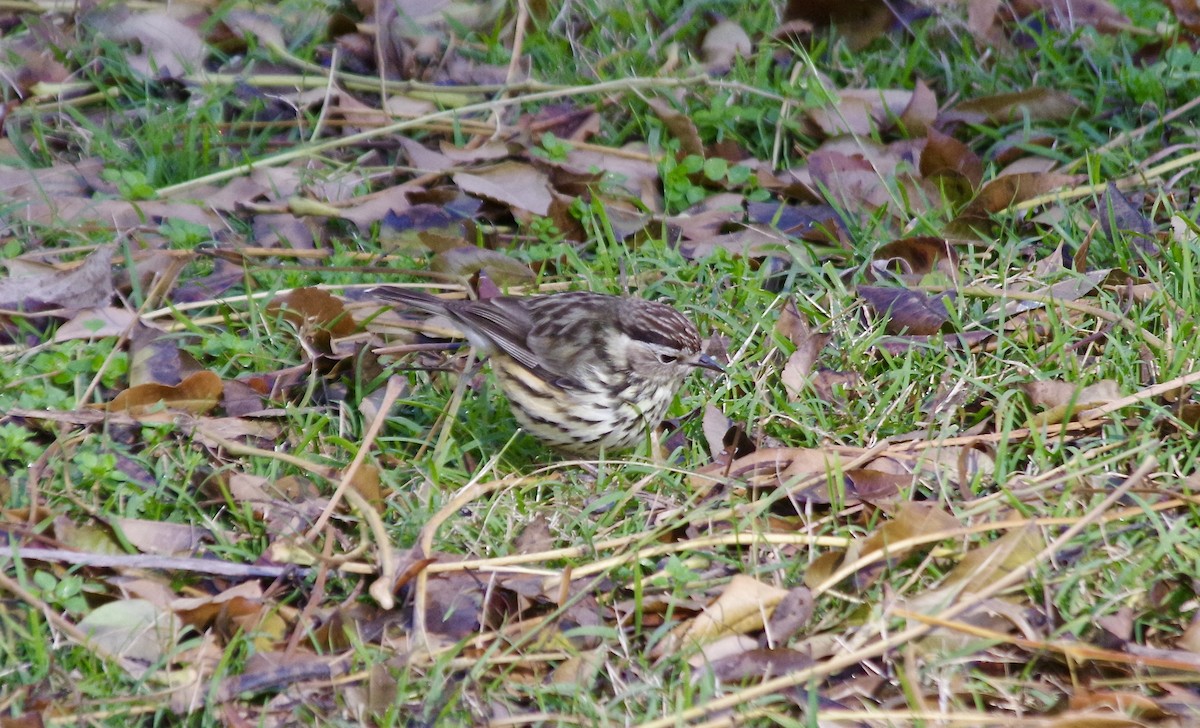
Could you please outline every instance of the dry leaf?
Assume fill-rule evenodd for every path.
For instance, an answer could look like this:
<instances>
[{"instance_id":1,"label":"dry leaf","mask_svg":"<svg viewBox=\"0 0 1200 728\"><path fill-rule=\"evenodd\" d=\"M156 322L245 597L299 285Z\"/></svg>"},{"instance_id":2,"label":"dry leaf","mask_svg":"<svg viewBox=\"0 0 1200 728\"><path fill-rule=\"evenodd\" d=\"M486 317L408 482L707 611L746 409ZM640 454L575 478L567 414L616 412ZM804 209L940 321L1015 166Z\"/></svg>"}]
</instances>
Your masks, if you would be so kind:
<instances>
[{"instance_id":1,"label":"dry leaf","mask_svg":"<svg viewBox=\"0 0 1200 728\"><path fill-rule=\"evenodd\" d=\"M1036 14L1044 16L1056 27L1067 30L1073 30L1083 26L1091 26L1104 33L1114 33L1126 31L1131 27L1130 19L1106 0L1011 0L1009 4L1013 11L1021 18Z\"/></svg>"},{"instance_id":2,"label":"dry leaf","mask_svg":"<svg viewBox=\"0 0 1200 728\"><path fill-rule=\"evenodd\" d=\"M1045 546L1040 530L1036 525L1031 523L1026 527L1009 531L995 541L967 552L947 576L939 588L969 593L979 591L1032 561Z\"/></svg>"},{"instance_id":3,"label":"dry leaf","mask_svg":"<svg viewBox=\"0 0 1200 728\"><path fill-rule=\"evenodd\" d=\"M305 340L312 342L320 353L331 353L331 339L349 336L357 330L358 326L352 314L348 312L342 302L324 290L306 287L293 290L272 300L265 309L273 317L281 317L291 323Z\"/></svg>"},{"instance_id":4,"label":"dry leaf","mask_svg":"<svg viewBox=\"0 0 1200 728\"><path fill-rule=\"evenodd\" d=\"M687 155L705 157L704 147L695 124L687 113L679 110L659 98L652 98L647 100L648 105L664 124L673 137L680 142L680 154Z\"/></svg>"},{"instance_id":5,"label":"dry leaf","mask_svg":"<svg viewBox=\"0 0 1200 728\"><path fill-rule=\"evenodd\" d=\"M742 574L735 574L721 595L688 624L681 625L677 638L681 644L705 645L728 635L742 635L763 629L775 607L787 595L786 591L769 585Z\"/></svg>"},{"instance_id":6,"label":"dry leaf","mask_svg":"<svg viewBox=\"0 0 1200 728\"><path fill-rule=\"evenodd\" d=\"M450 249L439 252L430 263L431 270L465 279L482 272L501 286L517 285L532 282L535 278L534 272L525 264L502 252L479 247L459 245Z\"/></svg>"},{"instance_id":7,"label":"dry leaf","mask_svg":"<svg viewBox=\"0 0 1200 728\"><path fill-rule=\"evenodd\" d=\"M144 663L148 666L161 663L174 649L182 624L175 614L148 601L140 599L120 599L101 605L85 615L78 623L78 628L90 637L91 643L103 649L102 656L113 655Z\"/></svg>"},{"instance_id":8,"label":"dry leaf","mask_svg":"<svg viewBox=\"0 0 1200 728\"><path fill-rule=\"evenodd\" d=\"M928 236L919 236L895 240L877 249L873 255L871 270L893 271L905 282L917 283L926 276L935 272L943 274L949 279L953 279L957 272L958 254L948 241L943 238Z\"/></svg>"},{"instance_id":9,"label":"dry leaf","mask_svg":"<svg viewBox=\"0 0 1200 728\"><path fill-rule=\"evenodd\" d=\"M880 0L857 0L850 2L843 0L789 0L783 14L784 22L803 21L817 28L834 26L839 34L845 37L851 50L861 49L884 34L894 19L893 8L900 9L906 7L903 3Z\"/></svg>"},{"instance_id":10,"label":"dry leaf","mask_svg":"<svg viewBox=\"0 0 1200 728\"><path fill-rule=\"evenodd\" d=\"M121 4L86 13L84 24L88 29L118 43L131 43L141 51L124 55L130 66L145 76L156 78L179 77L191 72L201 70L208 53L207 46L196 30L167 12L157 11L138 13Z\"/></svg>"},{"instance_id":11,"label":"dry leaf","mask_svg":"<svg viewBox=\"0 0 1200 728\"><path fill-rule=\"evenodd\" d=\"M172 556L190 554L194 553L208 534L206 530L194 525L129 518L115 518L110 521L113 527L120 530L126 540L142 553Z\"/></svg>"},{"instance_id":12,"label":"dry leaf","mask_svg":"<svg viewBox=\"0 0 1200 728\"><path fill-rule=\"evenodd\" d=\"M505 162L489 168L475 170L471 173L461 172L453 175L453 180L464 192L511 207L515 210L545 217L549 212L552 201L547 176L530 165L518 162Z\"/></svg>"},{"instance_id":13,"label":"dry leaf","mask_svg":"<svg viewBox=\"0 0 1200 728\"><path fill-rule=\"evenodd\" d=\"M728 69L736 57L750 57L754 50L748 34L738 23L724 18L718 22L706 32L701 45L701 57L706 65L715 69Z\"/></svg>"},{"instance_id":14,"label":"dry leaf","mask_svg":"<svg viewBox=\"0 0 1200 728\"><path fill-rule=\"evenodd\" d=\"M1035 87L1023 91L999 94L962 101L950 110L942 114L939 121L943 123L959 121L997 125L1012 123L1026 119L1033 121L1054 121L1065 120L1084 107L1082 103L1065 91Z\"/></svg>"},{"instance_id":15,"label":"dry leaf","mask_svg":"<svg viewBox=\"0 0 1200 728\"><path fill-rule=\"evenodd\" d=\"M223 385L219 375L209 371L202 371L191 375L175 386L153 383L136 385L119 393L105 408L109 411L126 411L135 416L141 416L160 406L189 412L195 414L202 414L215 408L220 401Z\"/></svg>"},{"instance_id":16,"label":"dry leaf","mask_svg":"<svg viewBox=\"0 0 1200 728\"><path fill-rule=\"evenodd\" d=\"M814 182L823 189L831 202L846 211L859 211L864 215L869 214L878 208L892 204L892 195L887 186L885 173L879 172L871 162L860 156L851 156L829 149L821 149L809 156L809 171Z\"/></svg>"},{"instance_id":17,"label":"dry leaf","mask_svg":"<svg viewBox=\"0 0 1200 728\"><path fill-rule=\"evenodd\" d=\"M1091 385L1085 386L1068 382L1048 379L1025 383L1023 388L1033 404L1044 409L1029 423L1029 427L1074 420L1086 421L1090 418L1089 410L1106 405L1121 398L1118 384L1113 380L1106 379Z\"/></svg>"},{"instance_id":18,"label":"dry leaf","mask_svg":"<svg viewBox=\"0 0 1200 728\"><path fill-rule=\"evenodd\" d=\"M768 622L765 633L761 642L764 647L785 645L807 625L814 612L814 596L809 588L802 586L790 589L777 605Z\"/></svg>"},{"instance_id":19,"label":"dry leaf","mask_svg":"<svg viewBox=\"0 0 1200 728\"><path fill-rule=\"evenodd\" d=\"M920 537L930 537L960 529L962 524L951 515L930 504L910 501L903 501L895 515L881 525L867 538L855 541L848 547L845 557L846 563L853 563L856 559L880 551L885 555L885 561L867 564L854 574L855 585L860 591L873 584L887 564L894 563L912 550L932 548L933 543L913 544L901 547L901 542Z\"/></svg>"},{"instance_id":20,"label":"dry leaf","mask_svg":"<svg viewBox=\"0 0 1200 728\"><path fill-rule=\"evenodd\" d=\"M26 266L24 274L18 275L14 274L0 281L0 308L12 310L37 310L47 305L59 306L71 310L100 307L108 304L114 292L112 259L114 251L113 246L101 246L80 263L63 267L55 266L38 266L37 273ZM10 270L14 262L9 261Z\"/></svg>"},{"instance_id":21,"label":"dry leaf","mask_svg":"<svg viewBox=\"0 0 1200 728\"><path fill-rule=\"evenodd\" d=\"M900 115L900 122L910 137L919 137L926 134L935 122L938 114L938 103L936 95L921 79L917 79L913 91L912 96L907 106Z\"/></svg>"},{"instance_id":22,"label":"dry leaf","mask_svg":"<svg viewBox=\"0 0 1200 728\"><path fill-rule=\"evenodd\" d=\"M915 92L896 89L844 89L837 92L837 100L832 108L819 108L811 110L807 116L827 137L847 134L866 136L877 130L889 128L910 106Z\"/></svg>"},{"instance_id":23,"label":"dry leaf","mask_svg":"<svg viewBox=\"0 0 1200 728\"><path fill-rule=\"evenodd\" d=\"M959 181L961 196L964 199L981 185L983 177L983 162L966 145L951 137L930 128L920 159L920 173L927 178L935 177L950 178L951 183Z\"/></svg>"},{"instance_id":24,"label":"dry leaf","mask_svg":"<svg viewBox=\"0 0 1200 728\"><path fill-rule=\"evenodd\" d=\"M945 302L946 298L954 298L953 292L942 294L927 294L900 288L868 286L858 286L856 291L885 321L885 330L893 334L906 333L916 335L929 335L942 331L949 321L949 315Z\"/></svg>"},{"instance_id":25,"label":"dry leaf","mask_svg":"<svg viewBox=\"0 0 1200 728\"><path fill-rule=\"evenodd\" d=\"M62 342L77 339L85 339L92 340L100 338L119 336L131 330L137 320L137 314L129 309L107 306L81 310L71 319L60 326L55 332L55 342Z\"/></svg>"},{"instance_id":26,"label":"dry leaf","mask_svg":"<svg viewBox=\"0 0 1200 728\"><path fill-rule=\"evenodd\" d=\"M1166 4L1177 19L1182 27L1194 35L1200 35L1200 3L1195 0L1166 0Z\"/></svg>"}]
</instances>

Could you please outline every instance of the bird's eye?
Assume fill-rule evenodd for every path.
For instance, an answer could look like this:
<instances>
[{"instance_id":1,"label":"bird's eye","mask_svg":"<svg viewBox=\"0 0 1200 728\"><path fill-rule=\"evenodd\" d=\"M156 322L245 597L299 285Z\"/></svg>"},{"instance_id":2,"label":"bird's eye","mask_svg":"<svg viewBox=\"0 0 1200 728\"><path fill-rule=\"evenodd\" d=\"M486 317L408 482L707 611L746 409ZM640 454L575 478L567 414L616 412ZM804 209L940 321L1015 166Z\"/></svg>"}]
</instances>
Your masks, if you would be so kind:
<instances>
[{"instance_id":1,"label":"bird's eye","mask_svg":"<svg viewBox=\"0 0 1200 728\"><path fill-rule=\"evenodd\" d=\"M664 364L670 364L675 363L678 359L677 355L661 353L658 356L659 361Z\"/></svg>"}]
</instances>

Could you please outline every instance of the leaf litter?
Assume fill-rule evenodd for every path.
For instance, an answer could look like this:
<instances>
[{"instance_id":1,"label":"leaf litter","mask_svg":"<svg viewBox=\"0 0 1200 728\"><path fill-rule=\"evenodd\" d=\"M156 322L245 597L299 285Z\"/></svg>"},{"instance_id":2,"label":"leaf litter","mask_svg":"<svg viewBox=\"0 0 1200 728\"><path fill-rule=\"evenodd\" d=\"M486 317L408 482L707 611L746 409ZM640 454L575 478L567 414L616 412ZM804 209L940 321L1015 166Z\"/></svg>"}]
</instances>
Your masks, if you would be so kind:
<instances>
[{"instance_id":1,"label":"leaf litter","mask_svg":"<svg viewBox=\"0 0 1200 728\"><path fill-rule=\"evenodd\" d=\"M71 398L48 399L6 380L0 426L29 438L0 484L1 588L15 614L42 614L57 643L77 646L161 691L111 695L98 706L167 697L165 710L284 725L300 715L470 716L477 721L542 721L530 691L548 685L617 702L627 684L685 670L715 688L685 709L653 706L636 718L648 726L700 720L743 705L807 716L813 721L937 721L936 705L953 705L978 724L1036 717L1048 726L1103 720L1186 726L1199 707L1177 676L1195 674L1194 573L1152 573L1101 630L1063 630L1073 570L1087 577L1122 559L1121 529L1171 529L1193 506L1194 467L1158 473L1146 455L1160 443L1108 441L1114 427L1146 419L1166 441L1195 435L1197 373L1185 363L1164 368L1193 318L1145 262L1196 243L1196 224L1180 214L1164 220L1152 175L1105 184L1084 208L1063 209L1086 177L1043 151L1087 109L1070 91L1038 87L976 95L921 78L912 88L836 87L827 74L810 74L826 102L788 109L786 165L756 159L736 141L709 142L691 107L766 41L732 19L710 18L693 51L708 75L597 85L593 104L563 93L537 112L518 40L527 29L498 2L481 7L403 3L360 6L361 21L332 16L320 51L347 64L340 78L289 56L283 15L230 13L214 26L208 10L5 11L6 27L22 27L2 74L14 93L2 151L36 150L43 166L5 164L3 246L22 251L0 281L0 333L14 363L55 345L99 361ZM444 327L419 327L350 286L228 293L263 271L290 266L316 280L342 271L322 263L344 221L384 246L353 257L355 274L395 272L395 260L427 259L412 275L446 288L556 290L597 234L579 207L605 208L611 241L632 248L660 239L692 266L724 255L759 273L826 266L846 296L788 291L758 343L718 342L745 376L708 391L761 399L770 415L728 415L719 397L703 408L704 441L682 462L687 491L651 488L659 474L546 509L573 476L556 466L524 472L487 452L446 450L467 389L481 397L488 385ZM70 53L50 60L30 41L50 20L84 28L119 50L134 75L196 101L228 72L249 98L320 113L290 118L312 148L272 153L231 146L213 173L157 186L29 130L48 102L75 103ZM975 43L1022 48L1033 27L1149 35L1108 2L968 2L961 21ZM944 380L923 391L892 391L876 369L940 349L966 359L1015 355L1000 343L1019 338L1029 350L1052 352L1052 369L1013 359L1001 381ZM854 47L866 47L923 15L906 4L866 3L855 23L819 3L788 2L779 37L801 38L837 27ZM0 697L5 723L68 717L81 694L29 671ZM670 144L606 146L601 132L639 94ZM459 35L504 21L518 64L481 64ZM215 49L251 46L271 48L283 73L316 73L319 87L268 79ZM846 428L867 403L910 411L899 429ZM1096 223L1076 249L1047 245L1066 214L1089 214ZM1127 338L1134 342L1124 385L1107 375L1100 358ZM241 357L222 364L203 340L215 330L246 340ZM147 463L170 446L196 460L160 482ZM1127 269L1089 264L1095 234L1127 252ZM177 523L147 499L193 502L204 522ZM85 230L119 245L58 246L61 230ZM530 257L539 224L556 236L554 254ZM440 483L438 469L456 461L480 477ZM1020 229L1025 248L996 250L1006 225ZM452 680L456 691L409 689L415 678ZM1014 447L1029 449L1023 470L998 470ZM655 271L621 271L634 286L653 285ZM395 363L426 372L402 383L388 372ZM1173 2L1182 29L1195 33L1194 13ZM77 112L97 120L109 110L84 100ZM406 511L417 515L402 535L389 520ZM450 402L441 413L421 413L418 401ZM947 667L966 658L979 682ZM1073 452L1056 467L1042 450ZM510 105L488 103L494 91L510 92ZM84 41L55 33L60 51ZM112 122L136 138L136 118ZM298 144L280 131L267 148ZM865 228L884 243L862 250ZM666 441L687 443L688 423ZM620 528L626 511L643 526Z\"/></svg>"}]
</instances>

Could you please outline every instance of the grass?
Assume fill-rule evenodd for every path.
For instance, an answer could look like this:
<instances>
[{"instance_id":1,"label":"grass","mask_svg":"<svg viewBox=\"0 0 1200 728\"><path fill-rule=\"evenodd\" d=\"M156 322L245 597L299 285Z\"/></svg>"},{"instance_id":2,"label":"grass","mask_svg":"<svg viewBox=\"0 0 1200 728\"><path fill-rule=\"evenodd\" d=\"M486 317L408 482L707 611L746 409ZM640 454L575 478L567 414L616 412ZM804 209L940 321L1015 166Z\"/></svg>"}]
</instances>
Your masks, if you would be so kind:
<instances>
[{"instance_id":1,"label":"grass","mask_svg":"<svg viewBox=\"0 0 1200 728\"><path fill-rule=\"evenodd\" d=\"M369 569L238 580L158 568L147 578L173 598L196 600L216 615L153 658L142 678L69 632L100 605L140 593L110 570L0 555L0 716L40 712L47 723L216 725L230 718L312 724L649 724L703 719L800 726L853 717L876 726L945 721L1047 719L1070 697L1127 694L1175 711L1162 690L1169 677L1117 659L1063 654L1060 642L1187 662L1178 645L1195 618L1195 422L1169 400L1145 398L1088 430L1038 426L1024 385L1050 379L1091 384L1110 378L1123 397L1196 371L1196 223L1167 236L1171 216L1194 221L1199 213L1187 176L1128 189L1153 222L1161 255L1147 256L1127 232L1110 237L1095 226L1098 195L1037 209L1038 218L1006 212L961 256L954 278L930 276L930 286L955 284L950 329L994 333L972 352L937 340L890 352L884 314L866 307L855 288L870 283L875 251L909 234L941 235L963 204L940 199L906 219L843 208L840 245L793 240L773 259L718 252L694 261L657 235L619 236L605 204L631 201L614 189L575 209L589 242L572 246L547 221L479 226L479 241L516 240L510 254L538 269L537 283L671 299L732 355L725 377L694 377L669 414L686 435L674 455L658 463L645 451L585 468L550 453L516 428L487 369L418 371L438 355L403 360L404 386L366 464L387 544L404 560L418 560L432 522L433 565L424 586L406 582L395 610L380 609L369 591L385 545L358 509L340 511L314 543L299 542L360 450L380 404L382 372L362 349L314 357L308 328L274 318L263 301L233 297L317 285L348 291L431 266L425 251L392 250L381 227L299 217L328 259L244 257L242 281L199 309L170 308L154 322L174 332L162 338L225 379L290 371L298 382L267 416L80 425L9 415L0 422L0 520L11 544L130 555L113 519L135 518L207 529L202 555L233 564L266 563L274 548L338 555ZM757 41L778 24L770 5L596 4L583 0L560 19L535 13L522 49L535 78L564 94L510 107L526 112L565 98L599 113L598 146L645 142L660 171L663 211L676 215L728 188L760 201L779 198L747 171L760 159L797 167L822 143L803 118L847 87L893 89L928 83L942 104L1037 86L1067 91L1084 105L1071 119L973 126L956 135L984 160L986 181L1001 168L988 155L1017 132L1038 130L1054 140L1027 152L1073 166L1090 184L1129 178L1186 133L1131 133L1200 94L1200 59L1182 42L1141 62L1142 35L1036 29L1016 35L1026 52L980 51L960 19L948 11L854 51L832 38L805 49L764 39L726 75L681 83L713 10L734 17ZM82 38L76 55L99 60L79 77L108 96L14 108L4 164L34 168L101 159L103 196L142 204L162 190L287 149L314 164L280 168L280 184L316 198L323 184L346 182L358 195L396 183L389 139L312 153L312 130L333 123L316 105L297 105L286 122L269 92L217 80L178 87L141 80L111 43ZM110 337L54 342L55 321L12 315L0 387L0 409L81 412L128 386L137 369ZM678 637L740 575L782 591L811 589L812 615L784 637L746 628L750 638L813 660L811 666L727 676L710 669L718 653ZM148 250L215 245L235 251L266 233L252 212L223 213L221 229L147 216L134 230L8 218L0 238L5 255L84 249L118 240L120 268L140 270ZM919 622L901 613L940 593L958 563L1024 526L1045 545L1076 524L1080 531L1039 561L1032 546L982 576L991 584L1017 576L988 606L1004 620L957 614L980 634L942 629L939 642L911 638L871 652ZM763 470L716 483L698 473L711 459L700 414L713 406L763 447L806 448L842 459L814 477ZM1038 262L1069 258L1087 241L1088 268L1125 272L1139 289L1113 283L1080 300L1107 317L1080 314L1048 294L1035 316L998 315L999 290L1043 291L1078 274ZM814 330L829 337L816 366L850 376L823 398L816 386L790 397L778 377L797 345L775 326L789 298ZM720 168L678 156L679 136L650 109L648 98L685 110L705 144L735 144L746 160ZM505 65L512 45L504 23L460 34L462 58ZM881 502L858 498L855 458L868 450L901 485ZM238 677L324 657L338 668L247 688ZM854 563L887 523L917 542L875 565ZM966 530L934 528L898 514L906 501L936 505ZM238 453L211 437L218 427L272 427ZM1160 4L1123 3L1139 29L1172 22ZM126 286L129 307L162 308L149 277ZM427 141L473 139L464 123L448 132L432 123L406 132ZM317 36L299 32L291 53L314 63L329 49ZM216 272L215 260L198 255L179 273L178 286ZM685 63L636 89L623 80L658 76L674 42ZM266 45L249 47L241 68L280 61ZM932 461L921 467L901 443L913 432ZM422 588L430 634L414 628L412 608ZM191 691L175 689L189 668L205 676ZM288 194L253 201L284 215ZM565 154L568 142L541 140L547 157ZM483 571L456 567L455 557L488 560ZM792 491L804 481L823 497L806 500Z\"/></svg>"}]
</instances>

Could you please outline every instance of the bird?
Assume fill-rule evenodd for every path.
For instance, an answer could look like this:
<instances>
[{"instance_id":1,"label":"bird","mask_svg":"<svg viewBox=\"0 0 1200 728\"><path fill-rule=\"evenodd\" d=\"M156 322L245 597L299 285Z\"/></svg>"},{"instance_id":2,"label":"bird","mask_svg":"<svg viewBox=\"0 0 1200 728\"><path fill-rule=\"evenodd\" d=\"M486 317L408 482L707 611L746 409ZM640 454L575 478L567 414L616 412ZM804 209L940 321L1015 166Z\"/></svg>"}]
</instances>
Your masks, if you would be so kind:
<instances>
[{"instance_id":1,"label":"bird","mask_svg":"<svg viewBox=\"0 0 1200 728\"><path fill-rule=\"evenodd\" d=\"M635 297L576 291L524 296L501 296L479 300L449 300L402 287L380 286L369 291L375 298L450 320L481 353L486 355L518 423L540 441L561 452L582 457L633 449L658 427L681 385L695 367L724 372L723 366L702 351L700 335L694 323L671 305Z\"/></svg>"}]
</instances>

